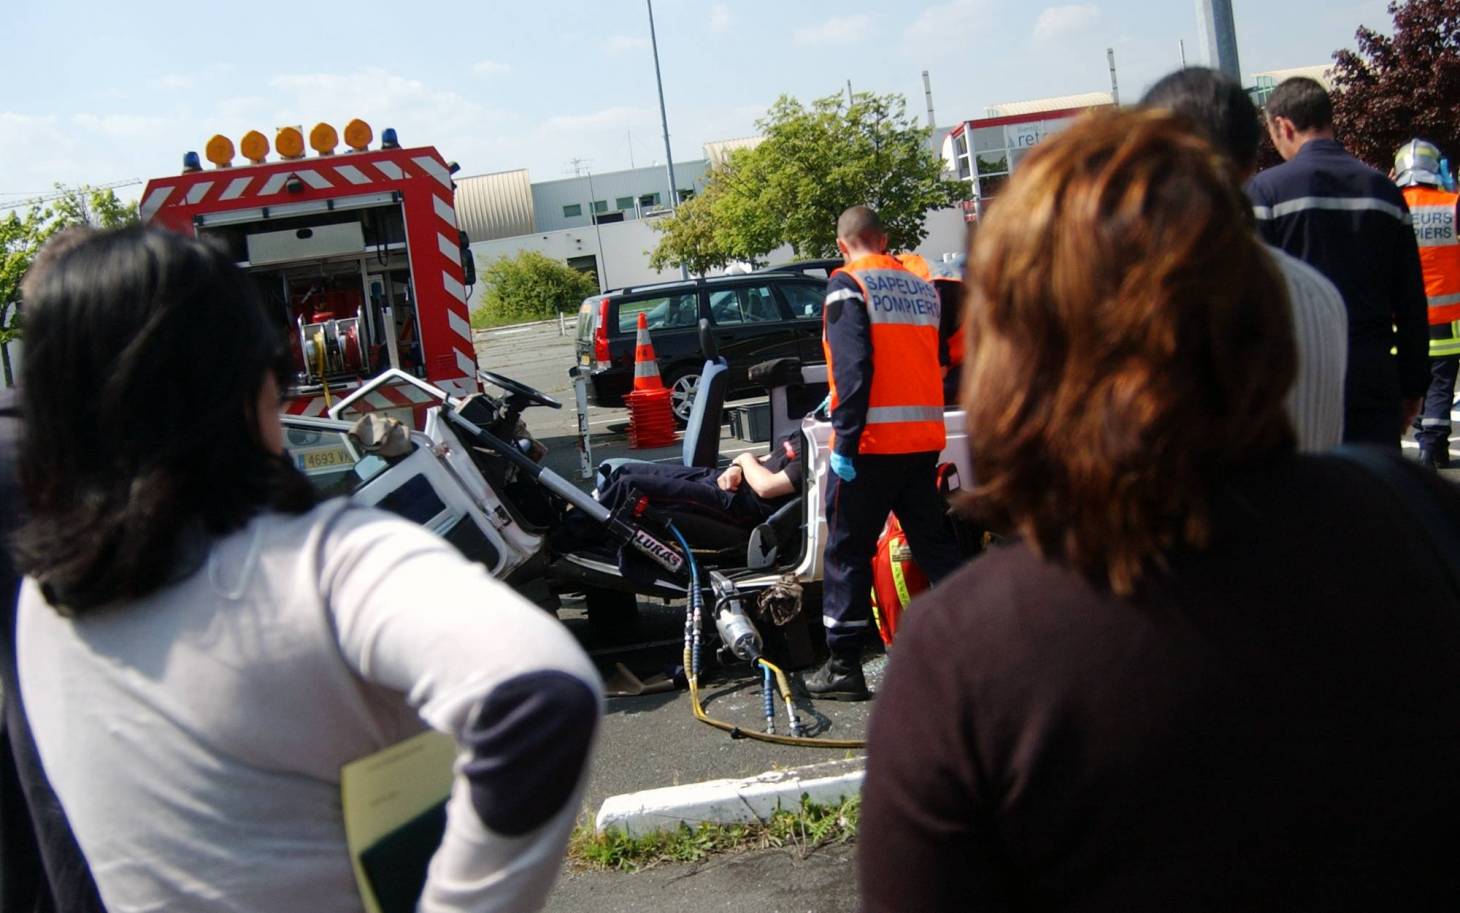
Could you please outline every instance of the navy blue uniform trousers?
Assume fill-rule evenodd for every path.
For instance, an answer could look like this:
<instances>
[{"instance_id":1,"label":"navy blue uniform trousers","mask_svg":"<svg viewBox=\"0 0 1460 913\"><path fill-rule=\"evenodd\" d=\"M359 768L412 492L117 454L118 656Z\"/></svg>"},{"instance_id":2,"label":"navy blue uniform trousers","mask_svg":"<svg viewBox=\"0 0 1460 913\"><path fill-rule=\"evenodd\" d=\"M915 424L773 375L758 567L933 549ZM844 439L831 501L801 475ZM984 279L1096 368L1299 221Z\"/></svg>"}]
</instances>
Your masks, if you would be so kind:
<instances>
[{"instance_id":1,"label":"navy blue uniform trousers","mask_svg":"<svg viewBox=\"0 0 1460 913\"><path fill-rule=\"evenodd\" d=\"M933 584L956 569L962 560L946 516L946 505L936 486L937 452L905 454L866 454L855 457L856 478L849 483L832 473L829 477L826 508L828 535L824 556L823 618L828 646L834 654L852 658L860 652L871 624L872 560L889 512L897 514L918 567Z\"/></svg>"},{"instance_id":2,"label":"navy blue uniform trousers","mask_svg":"<svg viewBox=\"0 0 1460 913\"><path fill-rule=\"evenodd\" d=\"M1432 381L1420 413L1415 420L1415 437L1422 447L1443 451L1447 450L1451 431L1451 415L1454 405L1457 376L1460 372L1460 356L1449 356L1441 358L1432 357L1430 361Z\"/></svg>"},{"instance_id":3,"label":"navy blue uniform trousers","mask_svg":"<svg viewBox=\"0 0 1460 913\"><path fill-rule=\"evenodd\" d=\"M766 519L775 507L758 498L748 484L743 483L733 492L722 491L716 483L723 470L717 468L687 467L677 464L637 463L623 465L613 472L608 483L600 492L600 503L611 511L620 509L631 490L647 497L657 509L668 511L689 510L732 524L751 527Z\"/></svg>"}]
</instances>

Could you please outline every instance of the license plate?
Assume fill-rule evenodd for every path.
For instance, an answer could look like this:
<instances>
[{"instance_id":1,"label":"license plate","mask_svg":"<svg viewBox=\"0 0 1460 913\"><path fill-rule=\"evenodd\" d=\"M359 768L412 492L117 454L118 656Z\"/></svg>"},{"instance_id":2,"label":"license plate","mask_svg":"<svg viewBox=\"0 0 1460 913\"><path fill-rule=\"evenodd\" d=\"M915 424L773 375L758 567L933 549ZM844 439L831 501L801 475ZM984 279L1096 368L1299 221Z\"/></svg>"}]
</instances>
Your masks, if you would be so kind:
<instances>
[{"instance_id":1,"label":"license plate","mask_svg":"<svg viewBox=\"0 0 1460 913\"><path fill-rule=\"evenodd\" d=\"M353 462L347 449L343 445L334 447L320 448L296 452L295 459L297 467L307 474L330 471L342 467L351 466Z\"/></svg>"},{"instance_id":2,"label":"license plate","mask_svg":"<svg viewBox=\"0 0 1460 913\"><path fill-rule=\"evenodd\" d=\"M583 366L590 366L592 362L591 356L586 353L579 355L579 364Z\"/></svg>"}]
</instances>

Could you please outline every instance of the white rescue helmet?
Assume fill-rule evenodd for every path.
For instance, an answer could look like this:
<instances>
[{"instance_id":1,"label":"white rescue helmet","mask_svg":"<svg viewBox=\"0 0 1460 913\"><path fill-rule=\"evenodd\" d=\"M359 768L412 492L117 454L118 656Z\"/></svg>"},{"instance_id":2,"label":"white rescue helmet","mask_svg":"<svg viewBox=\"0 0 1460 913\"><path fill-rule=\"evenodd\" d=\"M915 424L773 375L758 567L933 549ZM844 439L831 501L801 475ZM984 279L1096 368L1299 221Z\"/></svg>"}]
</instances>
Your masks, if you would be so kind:
<instances>
[{"instance_id":1,"label":"white rescue helmet","mask_svg":"<svg viewBox=\"0 0 1460 913\"><path fill-rule=\"evenodd\" d=\"M1433 144L1424 140L1412 139L1396 151L1394 162L1395 183L1400 187L1405 187L1420 184L1435 186L1443 186L1440 150Z\"/></svg>"}]
</instances>

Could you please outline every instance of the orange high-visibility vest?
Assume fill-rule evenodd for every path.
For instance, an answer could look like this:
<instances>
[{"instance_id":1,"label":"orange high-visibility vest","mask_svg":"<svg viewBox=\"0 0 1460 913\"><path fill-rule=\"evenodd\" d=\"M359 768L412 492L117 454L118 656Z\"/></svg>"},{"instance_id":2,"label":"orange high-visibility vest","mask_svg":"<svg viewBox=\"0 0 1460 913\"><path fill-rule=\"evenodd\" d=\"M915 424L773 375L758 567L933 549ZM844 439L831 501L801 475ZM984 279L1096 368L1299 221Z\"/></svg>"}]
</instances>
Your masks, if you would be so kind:
<instances>
[{"instance_id":1,"label":"orange high-visibility vest","mask_svg":"<svg viewBox=\"0 0 1460 913\"><path fill-rule=\"evenodd\" d=\"M1460 320L1460 239L1456 232L1456 209L1460 195L1424 185L1413 185L1402 190L1409 206L1419 250L1428 302L1428 322L1433 326Z\"/></svg>"},{"instance_id":2,"label":"orange high-visibility vest","mask_svg":"<svg viewBox=\"0 0 1460 913\"><path fill-rule=\"evenodd\" d=\"M950 368L961 365L964 356L965 346L963 316L960 312L956 328L947 338L948 364ZM936 277L933 281L936 289L939 282L958 283L961 287L962 283L957 280Z\"/></svg>"},{"instance_id":3,"label":"orange high-visibility vest","mask_svg":"<svg viewBox=\"0 0 1460 913\"><path fill-rule=\"evenodd\" d=\"M941 451L945 443L942 385L938 360L939 299L932 285L909 271L895 257L879 254L860 258L833 272L850 274L860 288L867 313L871 338L873 374L865 423L857 452L867 454L893 454ZM827 361L832 410L841 402L835 385L834 354L826 340L824 312L823 345Z\"/></svg>"},{"instance_id":4,"label":"orange high-visibility vest","mask_svg":"<svg viewBox=\"0 0 1460 913\"><path fill-rule=\"evenodd\" d=\"M921 255L909 252L905 252L896 255L896 259L907 269L926 281L932 281L933 277L930 266L925 258Z\"/></svg>"}]
</instances>

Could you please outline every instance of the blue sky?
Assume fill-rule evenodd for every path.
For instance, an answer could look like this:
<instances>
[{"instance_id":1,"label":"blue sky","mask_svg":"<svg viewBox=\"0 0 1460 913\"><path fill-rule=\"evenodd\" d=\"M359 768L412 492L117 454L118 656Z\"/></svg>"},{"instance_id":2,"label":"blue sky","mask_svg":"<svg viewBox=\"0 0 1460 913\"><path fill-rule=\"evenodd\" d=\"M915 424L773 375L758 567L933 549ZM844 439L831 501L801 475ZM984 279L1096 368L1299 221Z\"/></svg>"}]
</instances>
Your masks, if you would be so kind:
<instances>
[{"instance_id":1,"label":"blue sky","mask_svg":"<svg viewBox=\"0 0 1460 913\"><path fill-rule=\"evenodd\" d=\"M663 161L644 2L640 0L540 0L534 3L252 2L246 4L19 0L6 11L0 53L7 91L0 98L0 204L60 183L96 183L173 173L185 149L198 149L216 131L236 139L254 127L272 137L275 125L365 118L377 129L396 126L405 145L434 144L468 174L528 167L535 181L562 177L576 156L599 172ZM919 117L924 109L920 72L929 69L939 124L980 116L991 103L1108 89L1105 47L1115 47L1122 97L1129 100L1178 63L1178 40L1185 38L1189 62L1201 63L1194 0L1037 0L1027 3L969 0L830 3L808 0L656 0L655 12L675 159L699 159L703 142L753 134L755 121L782 92L808 99L844 89L903 92ZM1389 30L1384 0L1233 0L1243 73L1324 63L1363 23Z\"/></svg>"}]
</instances>

